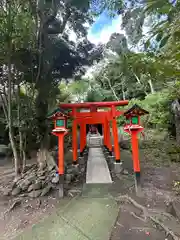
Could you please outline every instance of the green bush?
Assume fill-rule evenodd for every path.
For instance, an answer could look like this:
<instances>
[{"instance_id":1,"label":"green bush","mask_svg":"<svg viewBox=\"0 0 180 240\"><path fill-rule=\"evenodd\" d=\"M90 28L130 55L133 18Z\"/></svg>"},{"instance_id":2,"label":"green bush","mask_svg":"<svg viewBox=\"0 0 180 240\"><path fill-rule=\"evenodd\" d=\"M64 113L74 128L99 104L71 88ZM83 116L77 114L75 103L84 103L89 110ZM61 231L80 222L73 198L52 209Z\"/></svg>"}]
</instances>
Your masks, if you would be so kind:
<instances>
[{"instance_id":1,"label":"green bush","mask_svg":"<svg viewBox=\"0 0 180 240\"><path fill-rule=\"evenodd\" d=\"M130 108L135 104L137 104L149 112L149 115L144 115L146 116L141 117L142 124L145 124L146 127L151 127L160 129L161 128L168 128L168 127L170 123L170 108L171 100L169 96L169 92L166 90L162 90L164 91L153 93L155 94L150 94L143 100L132 99L129 103L129 105L124 108L126 110ZM123 116L118 119L118 124L121 125L125 122L125 118Z\"/></svg>"}]
</instances>

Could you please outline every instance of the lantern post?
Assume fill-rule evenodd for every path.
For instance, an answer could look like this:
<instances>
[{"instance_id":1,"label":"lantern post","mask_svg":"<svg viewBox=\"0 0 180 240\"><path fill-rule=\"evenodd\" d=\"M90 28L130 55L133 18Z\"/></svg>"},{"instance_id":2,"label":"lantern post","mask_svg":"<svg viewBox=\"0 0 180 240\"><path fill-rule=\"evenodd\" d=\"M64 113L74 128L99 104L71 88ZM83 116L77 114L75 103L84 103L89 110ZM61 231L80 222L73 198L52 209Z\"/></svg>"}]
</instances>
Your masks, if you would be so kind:
<instances>
[{"instance_id":1,"label":"lantern post","mask_svg":"<svg viewBox=\"0 0 180 240\"><path fill-rule=\"evenodd\" d=\"M59 181L60 185L59 186L59 193L60 197L63 197L64 195L64 156L64 137L68 134L67 123L67 117L68 117L64 112L64 110L56 109L54 112L49 118L51 118L54 122L54 129L52 130L52 134L58 137L58 172L60 180Z\"/></svg>"},{"instance_id":2,"label":"lantern post","mask_svg":"<svg viewBox=\"0 0 180 240\"><path fill-rule=\"evenodd\" d=\"M140 187L140 162L139 158L138 139L138 134L144 130L144 129L140 124L140 116L142 116L146 114L148 114L150 113L146 111L136 104L134 106L124 113L124 115L126 118L126 124L124 127L124 131L131 135L132 152L133 166L135 177L135 185L136 191L137 193Z\"/></svg>"}]
</instances>

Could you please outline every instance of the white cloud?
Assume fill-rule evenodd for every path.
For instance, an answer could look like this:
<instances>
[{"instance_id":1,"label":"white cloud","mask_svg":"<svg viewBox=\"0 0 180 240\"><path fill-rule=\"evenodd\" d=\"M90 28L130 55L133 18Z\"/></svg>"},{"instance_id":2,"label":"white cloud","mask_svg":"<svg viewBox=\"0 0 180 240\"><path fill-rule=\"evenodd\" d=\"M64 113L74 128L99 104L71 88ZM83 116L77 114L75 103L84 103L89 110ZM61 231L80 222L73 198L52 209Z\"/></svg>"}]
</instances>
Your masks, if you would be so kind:
<instances>
[{"instance_id":1,"label":"white cloud","mask_svg":"<svg viewBox=\"0 0 180 240\"><path fill-rule=\"evenodd\" d=\"M125 33L121 28L122 18L123 17L119 16L115 19L113 19L111 25L105 26L102 29L102 30L94 34L91 32L91 28L88 33L88 37L89 41L90 41L95 44L103 43L104 44L108 42L112 33L121 33L125 34Z\"/></svg>"}]
</instances>

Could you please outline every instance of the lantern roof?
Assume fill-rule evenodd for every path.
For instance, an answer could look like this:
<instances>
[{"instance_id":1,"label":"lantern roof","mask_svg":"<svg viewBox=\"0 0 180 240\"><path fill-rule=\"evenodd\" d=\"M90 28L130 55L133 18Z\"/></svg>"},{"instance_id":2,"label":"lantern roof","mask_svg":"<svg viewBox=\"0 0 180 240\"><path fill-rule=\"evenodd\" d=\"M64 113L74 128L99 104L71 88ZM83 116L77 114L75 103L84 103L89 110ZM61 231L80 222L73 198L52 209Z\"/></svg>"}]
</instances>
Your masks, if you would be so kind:
<instances>
[{"instance_id":1,"label":"lantern roof","mask_svg":"<svg viewBox=\"0 0 180 240\"><path fill-rule=\"evenodd\" d=\"M50 119L56 118L57 117L63 117L61 116L65 117L69 117L69 116L68 112L61 108L58 108L56 109L52 112L48 114L47 118Z\"/></svg>"},{"instance_id":2,"label":"lantern roof","mask_svg":"<svg viewBox=\"0 0 180 240\"><path fill-rule=\"evenodd\" d=\"M124 116L128 117L135 116L140 116L145 115L150 113L139 106L140 105L134 104L130 109L125 112L124 111Z\"/></svg>"}]
</instances>

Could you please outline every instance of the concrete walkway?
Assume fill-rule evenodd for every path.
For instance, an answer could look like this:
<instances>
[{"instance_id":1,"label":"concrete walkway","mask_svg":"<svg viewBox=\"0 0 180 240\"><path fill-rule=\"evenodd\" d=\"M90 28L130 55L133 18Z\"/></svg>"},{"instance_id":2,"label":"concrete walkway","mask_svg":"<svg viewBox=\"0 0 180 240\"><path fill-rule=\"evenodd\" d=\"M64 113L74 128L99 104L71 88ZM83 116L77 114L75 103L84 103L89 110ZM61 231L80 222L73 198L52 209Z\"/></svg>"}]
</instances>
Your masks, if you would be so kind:
<instances>
[{"instance_id":1,"label":"concrete walkway","mask_svg":"<svg viewBox=\"0 0 180 240\"><path fill-rule=\"evenodd\" d=\"M114 226L118 213L118 206L116 202L111 198L87 198L79 197L72 200L63 207L60 202L59 208L53 213L41 222L33 226L29 230L24 232L23 234L16 238L16 240L80 240L109 240L113 226ZM65 199L61 201L66 201Z\"/></svg>"},{"instance_id":2,"label":"concrete walkway","mask_svg":"<svg viewBox=\"0 0 180 240\"><path fill-rule=\"evenodd\" d=\"M86 182L87 184L104 183L104 184L108 183L112 183L112 180L107 163L102 150L101 148L89 148L88 160L87 165Z\"/></svg>"},{"instance_id":3,"label":"concrete walkway","mask_svg":"<svg viewBox=\"0 0 180 240\"><path fill-rule=\"evenodd\" d=\"M54 213L53 213L41 222L35 225L30 229L18 237L17 236L16 240L88 240L109 240L113 228L119 211L118 205L108 192L109 192L109 187L112 186L112 181L106 161L101 148L90 148L89 151L87 170L86 183L84 187L82 195L71 200L65 198L61 200L59 206Z\"/></svg>"}]
</instances>

